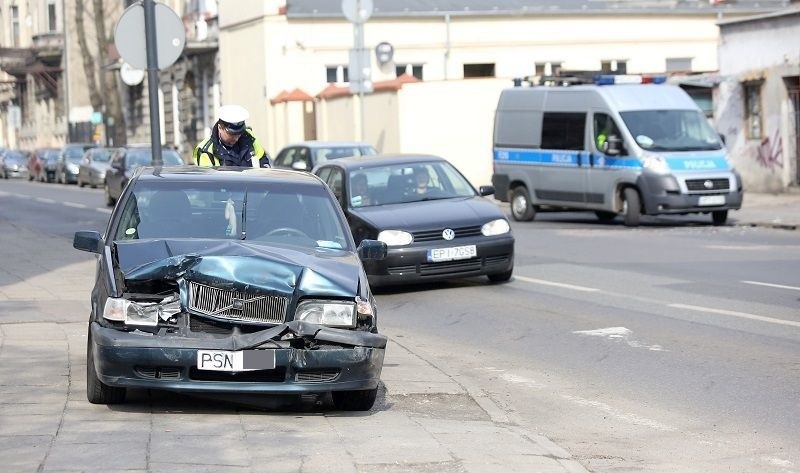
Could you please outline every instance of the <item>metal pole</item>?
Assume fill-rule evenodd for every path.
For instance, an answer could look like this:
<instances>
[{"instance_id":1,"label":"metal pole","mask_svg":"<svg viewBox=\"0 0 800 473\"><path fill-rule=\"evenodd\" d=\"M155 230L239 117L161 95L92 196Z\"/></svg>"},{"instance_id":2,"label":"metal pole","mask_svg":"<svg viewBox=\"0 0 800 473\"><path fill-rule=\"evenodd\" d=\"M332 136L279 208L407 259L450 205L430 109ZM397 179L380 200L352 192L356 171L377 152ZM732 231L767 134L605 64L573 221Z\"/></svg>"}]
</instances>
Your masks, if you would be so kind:
<instances>
[{"instance_id":1,"label":"metal pole","mask_svg":"<svg viewBox=\"0 0 800 473\"><path fill-rule=\"evenodd\" d=\"M69 118L70 110L70 91L69 87L70 71L70 67L69 62L70 58L69 51L69 31L67 27L67 13L65 0L61 0L62 20L62 25L64 41L64 64L62 77L64 82L64 110L65 126L66 126L64 143L68 143L71 141L70 132L70 122Z\"/></svg>"},{"instance_id":2,"label":"metal pole","mask_svg":"<svg viewBox=\"0 0 800 473\"><path fill-rule=\"evenodd\" d=\"M358 66L361 70L357 72L361 83L359 89L359 109L360 119L359 117L360 125L360 141L365 141L365 118L364 95L364 90L365 82L363 75L364 69L366 68L366 64L362 64L360 60L358 62ZM364 28L362 21L355 24L356 32L356 43L355 47L359 52L363 50L364 46L363 28ZM360 10L360 0L358 3L358 7Z\"/></svg>"},{"instance_id":3,"label":"metal pole","mask_svg":"<svg viewBox=\"0 0 800 473\"><path fill-rule=\"evenodd\" d=\"M158 99L158 63L156 41L155 8L155 0L143 0L146 46L147 66L151 132L151 142L154 167L163 165L160 137L160 119Z\"/></svg>"}]
</instances>

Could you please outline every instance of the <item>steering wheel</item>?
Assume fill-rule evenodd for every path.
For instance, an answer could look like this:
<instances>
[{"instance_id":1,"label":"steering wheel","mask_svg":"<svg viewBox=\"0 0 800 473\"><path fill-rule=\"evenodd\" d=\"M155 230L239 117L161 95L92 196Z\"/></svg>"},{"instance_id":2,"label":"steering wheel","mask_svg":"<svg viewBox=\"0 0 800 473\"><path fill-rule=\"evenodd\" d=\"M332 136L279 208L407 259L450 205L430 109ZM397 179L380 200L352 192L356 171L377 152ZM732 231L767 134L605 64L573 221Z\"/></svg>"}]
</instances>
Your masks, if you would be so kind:
<instances>
[{"instance_id":1,"label":"steering wheel","mask_svg":"<svg viewBox=\"0 0 800 473\"><path fill-rule=\"evenodd\" d=\"M307 234L300 230L295 228L287 227L281 227L275 229L268 232L265 236L270 236L277 235L283 233L288 235L292 235L300 237L307 239L311 239Z\"/></svg>"}]
</instances>

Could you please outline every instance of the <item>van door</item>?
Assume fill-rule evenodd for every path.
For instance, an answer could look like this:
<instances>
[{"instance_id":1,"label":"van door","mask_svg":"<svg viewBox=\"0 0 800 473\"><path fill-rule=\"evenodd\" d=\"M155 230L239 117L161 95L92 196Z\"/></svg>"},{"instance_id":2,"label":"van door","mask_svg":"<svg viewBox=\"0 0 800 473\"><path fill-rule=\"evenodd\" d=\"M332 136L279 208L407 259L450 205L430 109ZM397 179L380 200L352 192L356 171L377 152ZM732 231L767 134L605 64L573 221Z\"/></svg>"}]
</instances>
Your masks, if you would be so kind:
<instances>
[{"instance_id":1,"label":"van door","mask_svg":"<svg viewBox=\"0 0 800 473\"><path fill-rule=\"evenodd\" d=\"M585 150L587 112L544 112L542 126L541 149L533 153L538 170L532 174L534 192L533 201L568 207L572 205L585 203L588 182L589 160L590 153Z\"/></svg>"},{"instance_id":2,"label":"van door","mask_svg":"<svg viewBox=\"0 0 800 473\"><path fill-rule=\"evenodd\" d=\"M590 166L588 174L587 203L592 207L613 210L616 188L618 183L624 181L635 182L636 174L641 171L640 161L629 153L624 141L621 129L614 117L607 113L595 111L592 117L592 136ZM607 147L610 140L617 140L619 153L615 154L609 152Z\"/></svg>"}]
</instances>

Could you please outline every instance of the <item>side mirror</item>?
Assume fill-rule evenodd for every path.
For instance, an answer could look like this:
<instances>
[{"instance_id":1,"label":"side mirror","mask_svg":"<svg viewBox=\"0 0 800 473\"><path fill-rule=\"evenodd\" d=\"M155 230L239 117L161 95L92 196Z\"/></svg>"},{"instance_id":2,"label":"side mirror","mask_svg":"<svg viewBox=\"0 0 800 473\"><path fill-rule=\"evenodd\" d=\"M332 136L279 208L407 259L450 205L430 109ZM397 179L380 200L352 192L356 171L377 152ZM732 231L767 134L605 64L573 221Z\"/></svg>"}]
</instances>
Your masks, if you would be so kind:
<instances>
[{"instance_id":1,"label":"side mirror","mask_svg":"<svg viewBox=\"0 0 800 473\"><path fill-rule=\"evenodd\" d=\"M494 186L488 185L486 186L480 186L479 191L479 192L481 196L487 196L495 194L495 190Z\"/></svg>"},{"instance_id":2,"label":"side mirror","mask_svg":"<svg viewBox=\"0 0 800 473\"><path fill-rule=\"evenodd\" d=\"M102 250L103 241L99 232L95 231L79 231L74 234L73 247L79 250L100 254Z\"/></svg>"},{"instance_id":3,"label":"side mirror","mask_svg":"<svg viewBox=\"0 0 800 473\"><path fill-rule=\"evenodd\" d=\"M357 249L359 257L363 260L382 260L386 258L388 249L386 243L382 242L382 241L365 239L361 241Z\"/></svg>"},{"instance_id":4,"label":"side mirror","mask_svg":"<svg viewBox=\"0 0 800 473\"><path fill-rule=\"evenodd\" d=\"M307 170L307 166L305 162L301 161L297 160L299 161L295 161L291 164L292 169L300 171L306 171Z\"/></svg>"},{"instance_id":5,"label":"side mirror","mask_svg":"<svg viewBox=\"0 0 800 473\"><path fill-rule=\"evenodd\" d=\"M620 155L622 146L621 139L616 135L610 135L606 141L603 145L604 151L607 155L614 156Z\"/></svg>"}]
</instances>

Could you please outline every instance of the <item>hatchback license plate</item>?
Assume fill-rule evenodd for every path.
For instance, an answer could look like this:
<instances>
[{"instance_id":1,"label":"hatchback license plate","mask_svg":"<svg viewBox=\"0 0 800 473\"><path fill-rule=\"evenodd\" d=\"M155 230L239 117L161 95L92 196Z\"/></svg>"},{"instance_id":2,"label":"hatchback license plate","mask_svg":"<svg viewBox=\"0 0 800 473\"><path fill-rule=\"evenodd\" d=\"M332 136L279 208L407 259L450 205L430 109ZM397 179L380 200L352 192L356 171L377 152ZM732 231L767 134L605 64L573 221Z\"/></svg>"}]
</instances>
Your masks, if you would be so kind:
<instances>
[{"instance_id":1,"label":"hatchback license plate","mask_svg":"<svg viewBox=\"0 0 800 473\"><path fill-rule=\"evenodd\" d=\"M274 350L256 350L234 351L210 350L197 350L197 367L201 370L224 371L234 372L273 369L275 368L275 354Z\"/></svg>"},{"instance_id":2,"label":"hatchback license plate","mask_svg":"<svg viewBox=\"0 0 800 473\"><path fill-rule=\"evenodd\" d=\"M476 244L456 247L429 249L427 252L427 260L430 262L439 262L465 259L469 259L477 256Z\"/></svg>"},{"instance_id":3,"label":"hatchback license plate","mask_svg":"<svg viewBox=\"0 0 800 473\"><path fill-rule=\"evenodd\" d=\"M698 206L716 206L725 204L725 195L712 195L710 196L700 196L698 200Z\"/></svg>"}]
</instances>

